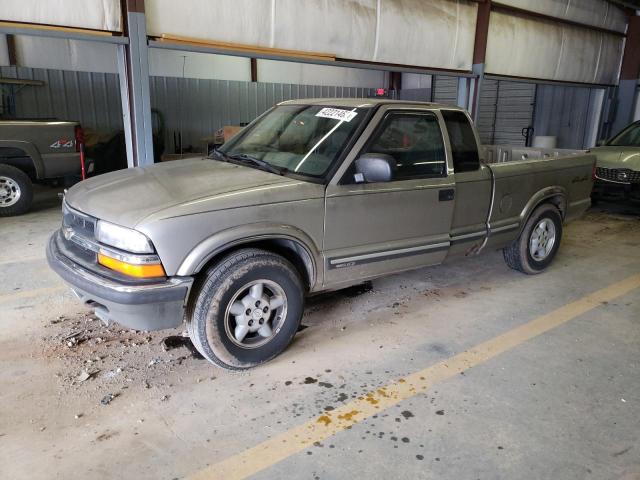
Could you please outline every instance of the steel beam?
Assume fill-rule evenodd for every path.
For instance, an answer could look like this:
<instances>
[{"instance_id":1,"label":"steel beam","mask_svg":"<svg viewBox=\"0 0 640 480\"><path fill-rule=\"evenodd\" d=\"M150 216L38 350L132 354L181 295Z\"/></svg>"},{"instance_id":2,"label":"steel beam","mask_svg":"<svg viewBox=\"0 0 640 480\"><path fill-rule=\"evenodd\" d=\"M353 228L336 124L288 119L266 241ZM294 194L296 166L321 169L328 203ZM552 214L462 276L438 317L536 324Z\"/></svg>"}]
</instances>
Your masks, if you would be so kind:
<instances>
[{"instance_id":1,"label":"steel beam","mask_svg":"<svg viewBox=\"0 0 640 480\"><path fill-rule=\"evenodd\" d=\"M34 36L38 37L53 38L88 41L103 43L120 44L127 44L129 39L125 36L109 35L102 32L94 34L81 30L74 32L72 28L59 29L49 26L15 26L8 24L2 24L0 27L0 33L16 35Z\"/></svg>"},{"instance_id":2,"label":"steel beam","mask_svg":"<svg viewBox=\"0 0 640 480\"><path fill-rule=\"evenodd\" d=\"M636 114L636 105L638 101L640 78L640 16L629 16L627 35L622 61L620 75L620 79L615 98L615 108L614 117L611 128L611 133L614 134L621 130L635 118Z\"/></svg>"},{"instance_id":3,"label":"steel beam","mask_svg":"<svg viewBox=\"0 0 640 480\"><path fill-rule=\"evenodd\" d=\"M474 121L477 122L479 111L479 102L484 76L486 52L491 8L491 0L487 0L478 4L472 66L472 71L475 76L470 85L470 93L468 101L468 108Z\"/></svg>"},{"instance_id":4,"label":"steel beam","mask_svg":"<svg viewBox=\"0 0 640 480\"><path fill-rule=\"evenodd\" d=\"M423 67L373 62L338 58L334 61L315 59L302 59L289 57L281 54L271 54L260 52L241 51L241 50L234 51L227 49L204 45L200 46L175 42L153 40L149 40L149 48L195 52L240 57L274 60L299 63L342 67L371 70L394 71L406 73L416 73L421 74L444 75L463 77L470 77L474 75L467 70L453 70Z\"/></svg>"},{"instance_id":5,"label":"steel beam","mask_svg":"<svg viewBox=\"0 0 640 480\"><path fill-rule=\"evenodd\" d=\"M118 66L120 79L123 116L127 146L128 163L129 167L149 165L154 163L152 126L150 98L150 86L146 24L143 1L127 0L126 5L125 20L129 44L118 49Z\"/></svg>"}]
</instances>

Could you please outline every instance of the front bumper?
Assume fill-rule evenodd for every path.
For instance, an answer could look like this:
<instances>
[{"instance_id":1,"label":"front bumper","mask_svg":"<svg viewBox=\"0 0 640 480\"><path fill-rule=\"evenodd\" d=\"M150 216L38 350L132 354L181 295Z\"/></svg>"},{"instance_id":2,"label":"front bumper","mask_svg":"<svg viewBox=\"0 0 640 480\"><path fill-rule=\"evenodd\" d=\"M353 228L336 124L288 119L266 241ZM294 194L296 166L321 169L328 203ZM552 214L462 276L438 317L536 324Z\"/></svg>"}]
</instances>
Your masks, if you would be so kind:
<instances>
[{"instance_id":1,"label":"front bumper","mask_svg":"<svg viewBox=\"0 0 640 480\"><path fill-rule=\"evenodd\" d=\"M596 196L609 197L607 196L627 198L640 199L640 184L636 183L627 183L612 181L596 177L596 179L594 183L593 192Z\"/></svg>"},{"instance_id":2,"label":"front bumper","mask_svg":"<svg viewBox=\"0 0 640 480\"><path fill-rule=\"evenodd\" d=\"M48 264L65 282L69 283L76 294L84 303L95 309L96 315L108 324L113 321L137 330L157 330L177 327L183 322L184 310L193 279L189 277L173 277L161 282L141 285L127 284L94 273L63 254L57 244L56 239L59 233L55 232L50 238L46 252Z\"/></svg>"}]
</instances>

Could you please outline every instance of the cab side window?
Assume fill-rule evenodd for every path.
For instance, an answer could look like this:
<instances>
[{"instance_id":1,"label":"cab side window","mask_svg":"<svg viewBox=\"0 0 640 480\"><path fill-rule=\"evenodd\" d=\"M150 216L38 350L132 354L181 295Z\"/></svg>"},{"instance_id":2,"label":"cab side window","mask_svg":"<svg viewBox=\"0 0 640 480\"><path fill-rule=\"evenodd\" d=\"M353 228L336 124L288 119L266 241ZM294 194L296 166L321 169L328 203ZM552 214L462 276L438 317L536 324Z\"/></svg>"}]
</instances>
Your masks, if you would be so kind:
<instances>
[{"instance_id":1,"label":"cab side window","mask_svg":"<svg viewBox=\"0 0 640 480\"><path fill-rule=\"evenodd\" d=\"M433 177L441 177L446 176L446 161L445 150L441 131L436 116L432 113L410 113L398 112L388 114L361 153L376 153L389 155L395 159L397 166L393 176L393 181Z\"/></svg>"},{"instance_id":2,"label":"cab side window","mask_svg":"<svg viewBox=\"0 0 640 480\"><path fill-rule=\"evenodd\" d=\"M448 110L441 110L449 136L452 152L454 172L458 173L478 170L480 166L478 151L478 147L473 130L466 115L462 111Z\"/></svg>"}]
</instances>

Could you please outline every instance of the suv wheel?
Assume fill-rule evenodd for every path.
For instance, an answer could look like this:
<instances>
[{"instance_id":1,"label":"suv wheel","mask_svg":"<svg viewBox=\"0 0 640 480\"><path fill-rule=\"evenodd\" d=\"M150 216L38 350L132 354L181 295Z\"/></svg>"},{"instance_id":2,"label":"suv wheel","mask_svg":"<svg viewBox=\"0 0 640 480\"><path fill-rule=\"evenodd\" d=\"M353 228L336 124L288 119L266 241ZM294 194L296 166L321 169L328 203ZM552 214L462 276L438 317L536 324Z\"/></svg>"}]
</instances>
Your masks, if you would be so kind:
<instances>
[{"instance_id":1,"label":"suv wheel","mask_svg":"<svg viewBox=\"0 0 640 480\"><path fill-rule=\"evenodd\" d=\"M303 286L299 274L290 262L278 255L260 249L242 249L229 255L207 271L197 284L187 310L187 324L190 337L194 345L203 356L216 365L230 369L246 369L268 361L280 353L288 346L298 329L303 311Z\"/></svg>"},{"instance_id":2,"label":"suv wheel","mask_svg":"<svg viewBox=\"0 0 640 480\"><path fill-rule=\"evenodd\" d=\"M559 247L562 234L562 220L559 210L552 204L543 204L533 212L520 235L515 241L503 250L504 259L508 266L512 268L528 274L536 274L542 272L552 261L556 254Z\"/></svg>"},{"instance_id":3,"label":"suv wheel","mask_svg":"<svg viewBox=\"0 0 640 480\"><path fill-rule=\"evenodd\" d=\"M15 167L8 165L0 165L0 217L19 215L26 213L30 208L33 196L33 189L31 181L25 173Z\"/></svg>"}]
</instances>

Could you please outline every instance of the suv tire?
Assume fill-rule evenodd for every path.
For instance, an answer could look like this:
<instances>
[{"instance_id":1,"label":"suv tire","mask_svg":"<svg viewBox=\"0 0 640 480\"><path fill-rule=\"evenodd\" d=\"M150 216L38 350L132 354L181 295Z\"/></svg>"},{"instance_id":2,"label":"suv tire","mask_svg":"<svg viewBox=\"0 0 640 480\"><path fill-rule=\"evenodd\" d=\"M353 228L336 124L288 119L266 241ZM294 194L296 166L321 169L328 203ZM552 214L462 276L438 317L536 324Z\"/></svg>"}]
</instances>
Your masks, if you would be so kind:
<instances>
[{"instance_id":1,"label":"suv tire","mask_svg":"<svg viewBox=\"0 0 640 480\"><path fill-rule=\"evenodd\" d=\"M27 174L17 168L10 165L0 164L0 217L5 217L19 215L26 213L29 209L31 205L33 197L33 188L32 183Z\"/></svg>"},{"instance_id":2,"label":"suv tire","mask_svg":"<svg viewBox=\"0 0 640 480\"><path fill-rule=\"evenodd\" d=\"M527 274L539 274L553 261L560 244L562 233L562 220L559 210L553 204L544 204L536 208L529 218L519 237L503 250L503 254L505 261L509 267Z\"/></svg>"},{"instance_id":3,"label":"suv tire","mask_svg":"<svg viewBox=\"0 0 640 480\"><path fill-rule=\"evenodd\" d=\"M235 370L247 369L268 361L282 352L291 342L299 327L304 306L303 283L295 267L285 258L267 251L258 249L242 249L228 255L205 272L194 284L194 291L187 308L187 324L189 335L196 349L209 361L224 368Z\"/></svg>"}]
</instances>

